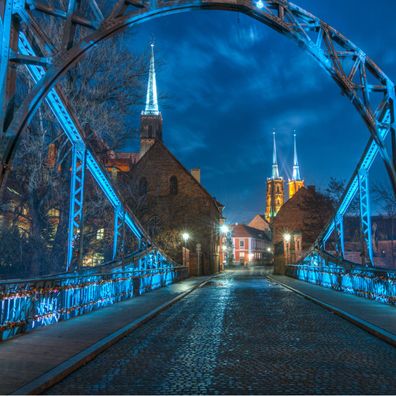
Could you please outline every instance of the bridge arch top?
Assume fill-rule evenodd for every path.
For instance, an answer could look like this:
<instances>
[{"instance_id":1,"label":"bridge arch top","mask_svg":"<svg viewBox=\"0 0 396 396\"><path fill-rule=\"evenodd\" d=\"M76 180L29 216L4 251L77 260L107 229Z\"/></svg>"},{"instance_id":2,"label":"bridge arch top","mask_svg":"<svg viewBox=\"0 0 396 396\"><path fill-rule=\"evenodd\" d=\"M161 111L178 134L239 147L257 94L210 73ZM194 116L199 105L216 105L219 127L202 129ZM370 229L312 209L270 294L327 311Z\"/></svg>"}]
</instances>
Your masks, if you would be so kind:
<instances>
[{"instance_id":1,"label":"bridge arch top","mask_svg":"<svg viewBox=\"0 0 396 396\"><path fill-rule=\"evenodd\" d=\"M97 44L129 26L140 24L151 19L171 14L196 10L221 10L241 12L261 22L294 40L310 54L341 88L343 92L351 101L362 117L370 132L371 138L378 145L379 151L384 161L393 186L396 192L396 171L383 143L385 132L393 121L395 88L393 83L377 65L360 49L335 29L309 12L286 0L176 0L162 1L152 0L140 2L136 0L119 0L105 13L101 11L95 0L90 1L98 17L98 23L92 25L93 31L78 42L74 42L74 32L66 26L69 18L78 24L79 20L75 14L76 10L70 6L74 1L69 0L69 9L65 23L63 43L68 43L63 50L54 55L52 64L17 111L7 131L13 143L3 157L3 162L7 165L11 160L20 135L37 109L42 99L66 71L88 51ZM16 9L23 19L31 23L31 18L26 20L26 13L31 14L32 9L48 13L48 7L38 7L27 1Z\"/></svg>"}]
</instances>

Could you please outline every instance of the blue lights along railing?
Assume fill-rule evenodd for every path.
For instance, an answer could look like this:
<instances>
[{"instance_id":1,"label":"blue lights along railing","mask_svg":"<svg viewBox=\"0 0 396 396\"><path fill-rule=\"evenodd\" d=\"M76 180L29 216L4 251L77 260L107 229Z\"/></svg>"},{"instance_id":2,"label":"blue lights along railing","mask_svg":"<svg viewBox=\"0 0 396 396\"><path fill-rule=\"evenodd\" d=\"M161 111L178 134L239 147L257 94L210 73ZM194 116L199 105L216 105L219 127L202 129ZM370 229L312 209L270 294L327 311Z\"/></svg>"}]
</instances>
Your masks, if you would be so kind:
<instances>
[{"instance_id":1,"label":"blue lights along railing","mask_svg":"<svg viewBox=\"0 0 396 396\"><path fill-rule=\"evenodd\" d=\"M183 279L188 276L186 267L175 267L173 262L167 262L156 252L152 252L136 259L129 265L115 267L113 263L108 266L97 267L83 271L77 275L70 273L49 278L18 281L10 281L0 282L0 341L10 338L17 334L27 332L37 328L91 312L105 306L130 298Z\"/></svg>"},{"instance_id":2,"label":"blue lights along railing","mask_svg":"<svg viewBox=\"0 0 396 396\"><path fill-rule=\"evenodd\" d=\"M288 264L286 270L286 274L304 281L346 293L370 299L387 304L396 305L396 271L392 270L384 270L356 265L345 261L341 261L331 255L313 252L298 264Z\"/></svg>"}]
</instances>

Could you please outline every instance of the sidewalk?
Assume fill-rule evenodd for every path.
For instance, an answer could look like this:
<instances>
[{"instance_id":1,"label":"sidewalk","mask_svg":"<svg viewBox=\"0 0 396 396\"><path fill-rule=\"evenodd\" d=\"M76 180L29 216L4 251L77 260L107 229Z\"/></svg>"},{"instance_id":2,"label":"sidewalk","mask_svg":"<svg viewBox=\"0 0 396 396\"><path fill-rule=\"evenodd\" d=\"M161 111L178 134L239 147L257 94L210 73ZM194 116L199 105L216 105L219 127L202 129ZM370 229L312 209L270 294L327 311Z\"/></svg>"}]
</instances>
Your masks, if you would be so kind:
<instances>
[{"instance_id":1,"label":"sidewalk","mask_svg":"<svg viewBox=\"0 0 396 396\"><path fill-rule=\"evenodd\" d=\"M270 274L267 278L288 288L313 301L342 317L350 321L396 347L396 307L337 291L285 276Z\"/></svg>"},{"instance_id":2,"label":"sidewalk","mask_svg":"<svg viewBox=\"0 0 396 396\"><path fill-rule=\"evenodd\" d=\"M15 393L19 394L38 393L59 380L69 373L95 357L99 353L179 299L209 280L212 276L191 278L122 302L104 308L85 315L35 330L6 341L0 344L0 394L6 394Z\"/></svg>"}]
</instances>

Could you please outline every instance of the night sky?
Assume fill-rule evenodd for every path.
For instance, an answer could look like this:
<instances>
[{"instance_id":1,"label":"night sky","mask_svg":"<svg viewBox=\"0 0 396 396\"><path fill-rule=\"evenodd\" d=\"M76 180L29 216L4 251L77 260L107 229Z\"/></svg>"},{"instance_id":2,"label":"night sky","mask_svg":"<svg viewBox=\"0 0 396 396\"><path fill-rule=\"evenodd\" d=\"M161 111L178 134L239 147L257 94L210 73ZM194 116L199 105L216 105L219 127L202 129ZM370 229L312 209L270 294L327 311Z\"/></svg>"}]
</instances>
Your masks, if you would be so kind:
<instances>
[{"instance_id":1,"label":"night sky","mask_svg":"<svg viewBox=\"0 0 396 396\"><path fill-rule=\"evenodd\" d=\"M301 49L294 42L260 23L242 14L214 11L198 11L159 18L134 28L130 48L137 53L147 51L148 44L154 39L157 62L157 82L160 99L159 105L164 119L164 141L187 168L201 167L203 185L226 206L225 215L231 223L249 221L255 214L264 212L266 179L270 175L272 156L272 128L277 130L278 152L281 174L285 178L290 176L292 168L292 132L296 128L301 172L307 184L313 184L323 190L332 176L347 180L356 166L369 135L360 117L330 77ZM396 15L396 0L378 0L375 6L369 6L373 2L358 0L297 0L294 2L332 25L361 48L395 81L396 77L396 29L394 23ZM382 165L379 161L377 168L381 170Z\"/></svg>"}]
</instances>

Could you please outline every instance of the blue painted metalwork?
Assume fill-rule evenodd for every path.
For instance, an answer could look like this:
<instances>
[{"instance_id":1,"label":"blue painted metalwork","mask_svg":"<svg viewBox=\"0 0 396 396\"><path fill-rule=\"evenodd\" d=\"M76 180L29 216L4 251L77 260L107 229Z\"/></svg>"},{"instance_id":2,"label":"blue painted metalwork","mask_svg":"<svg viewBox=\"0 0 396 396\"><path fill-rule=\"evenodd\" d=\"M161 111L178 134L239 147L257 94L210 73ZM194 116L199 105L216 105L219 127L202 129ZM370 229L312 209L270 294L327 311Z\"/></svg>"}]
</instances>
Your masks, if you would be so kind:
<instances>
[{"instance_id":1,"label":"blue painted metalwork","mask_svg":"<svg viewBox=\"0 0 396 396\"><path fill-rule=\"evenodd\" d=\"M344 256L344 236L343 217L339 215L334 219L335 224L336 240L336 250L339 256L343 258Z\"/></svg>"},{"instance_id":2,"label":"blue painted metalwork","mask_svg":"<svg viewBox=\"0 0 396 396\"><path fill-rule=\"evenodd\" d=\"M136 225L136 221L122 208L121 202L108 177L95 158L92 152L88 149L84 149L86 152L86 161L87 167L94 178L117 213L122 211L125 223L139 240L145 233ZM77 122L70 114L70 110L66 106L55 88L49 92L46 98L47 103L68 137L73 147L86 147ZM19 39L19 49L22 54L31 55L35 55L32 47L28 41L25 34L21 33ZM45 69L41 66L28 64L26 66L32 78L35 82L39 81L45 73ZM73 253L75 236L77 231L70 227L69 229L67 264L68 269L70 266ZM70 208L75 206L75 201L72 189L71 194ZM113 246L117 246L118 234L115 232ZM69 224L74 224L73 212L71 210Z\"/></svg>"},{"instance_id":3,"label":"blue painted metalwork","mask_svg":"<svg viewBox=\"0 0 396 396\"><path fill-rule=\"evenodd\" d=\"M0 18L0 64L0 133L4 133L4 123L6 114L7 106L7 91L6 87L10 50L11 26L13 10L13 0L5 0L3 13L3 18Z\"/></svg>"},{"instance_id":4,"label":"blue painted metalwork","mask_svg":"<svg viewBox=\"0 0 396 396\"><path fill-rule=\"evenodd\" d=\"M66 271L68 271L71 267L73 256L73 250L75 249L78 238L82 238L83 216L84 190L86 151L85 145L79 145L75 144L72 148L72 165L71 176L70 199L69 219L68 240Z\"/></svg>"},{"instance_id":5,"label":"blue painted metalwork","mask_svg":"<svg viewBox=\"0 0 396 396\"><path fill-rule=\"evenodd\" d=\"M53 277L20 281L0 281L0 341L10 338L18 334L85 314L101 308L167 285L187 277L188 273L187 267L175 266L173 262L164 259L159 266L143 270L136 268L135 264L137 257L130 257L124 266L111 264L102 266L99 271L95 269L82 270L77 275L73 273L63 274Z\"/></svg>"},{"instance_id":6,"label":"blue painted metalwork","mask_svg":"<svg viewBox=\"0 0 396 396\"><path fill-rule=\"evenodd\" d=\"M120 237L124 237L121 234L121 228L124 226L125 222L125 212L121 206L120 206L114 209L114 228L113 233L114 231L113 238L113 255L112 253L113 261L118 255L118 242ZM123 251L124 246L124 240L122 239L121 251Z\"/></svg>"},{"instance_id":7,"label":"blue painted metalwork","mask_svg":"<svg viewBox=\"0 0 396 396\"><path fill-rule=\"evenodd\" d=\"M78 36L79 42L75 43L74 32L66 28L62 43L67 43L68 51L61 49L56 52L56 62L52 62L47 71L40 65L33 66L38 58L34 52L30 54L30 64L26 60L28 69L38 71L40 78L36 78L36 86L17 111L7 131L7 135L12 142L7 148L0 171L0 184L4 182L4 175L9 167L17 141L27 123L37 109L41 99L47 94L47 101L73 143L82 139L75 119L67 112L57 89L51 89L59 78L87 51L98 43L126 27L163 15L200 8L239 11L247 14L292 38L304 48L336 82L358 111L369 129L371 137L360 161L349 183L336 214L336 218L342 218L358 190L360 171L368 170L379 152L383 160L393 188L396 194L396 170L385 148L384 140L394 120L395 88L393 83L366 54L333 28L305 10L285 0L261 0L257 1L235 0L230 1L204 0L197 1L181 0L170 0L166 2L148 1L130 4L135 7L125 7L125 1L118 1L113 9L102 12L94 0L89 3L94 5L93 13L95 20L85 18L80 15L74 15L74 0L69 0L67 16L64 11L62 15L35 1L22 2L17 11L21 16L30 12L27 24L33 25L32 11L45 13L69 21L93 30L84 37ZM120 205L120 200L89 149L87 155L87 165L96 180L112 204L115 209ZM332 219L316 243L317 246L323 246L339 222ZM144 232L126 212L125 223L143 238ZM381 99L377 105L372 99L375 93L381 95ZM2 64L9 61L2 59Z\"/></svg>"},{"instance_id":8,"label":"blue painted metalwork","mask_svg":"<svg viewBox=\"0 0 396 396\"><path fill-rule=\"evenodd\" d=\"M366 254L371 265L374 266L372 240L371 215L370 207L369 190L369 185L368 170L361 170L358 175L359 185L360 210L361 222L361 231L363 239L365 245L363 253L364 253L363 258L365 259Z\"/></svg>"}]
</instances>

